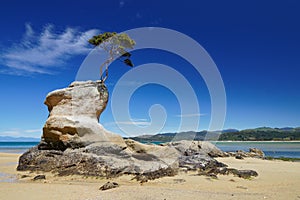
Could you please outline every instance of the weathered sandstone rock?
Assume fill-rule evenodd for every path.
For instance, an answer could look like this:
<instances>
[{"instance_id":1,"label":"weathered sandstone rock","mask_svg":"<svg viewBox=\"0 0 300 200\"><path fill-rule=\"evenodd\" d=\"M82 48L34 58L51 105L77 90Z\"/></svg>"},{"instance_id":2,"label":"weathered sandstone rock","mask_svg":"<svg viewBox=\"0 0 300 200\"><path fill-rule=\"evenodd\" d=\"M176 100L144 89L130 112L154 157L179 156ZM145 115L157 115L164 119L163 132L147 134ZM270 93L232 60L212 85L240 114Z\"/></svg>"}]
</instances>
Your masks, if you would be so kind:
<instances>
[{"instance_id":1,"label":"weathered sandstone rock","mask_svg":"<svg viewBox=\"0 0 300 200\"><path fill-rule=\"evenodd\" d=\"M88 81L84 82L73 82L69 87L51 92L46 97L45 103L48 107L49 112L49 116L43 128L42 142L39 146L40 149L51 149L64 150L67 148L76 148L83 147L95 142L100 142L124 144L122 138L115 134L109 132L102 127L98 122L100 115L105 108L108 100L108 91L104 84L97 82Z\"/></svg>"}]
</instances>

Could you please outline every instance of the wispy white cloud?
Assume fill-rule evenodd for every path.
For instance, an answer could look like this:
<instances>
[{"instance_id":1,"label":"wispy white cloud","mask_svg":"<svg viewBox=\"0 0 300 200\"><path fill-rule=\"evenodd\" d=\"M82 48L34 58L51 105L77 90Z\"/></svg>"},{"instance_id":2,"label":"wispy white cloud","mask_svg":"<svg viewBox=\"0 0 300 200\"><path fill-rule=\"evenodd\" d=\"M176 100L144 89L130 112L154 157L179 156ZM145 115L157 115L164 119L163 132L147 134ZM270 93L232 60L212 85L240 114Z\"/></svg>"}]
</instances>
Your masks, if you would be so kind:
<instances>
[{"instance_id":1,"label":"wispy white cloud","mask_svg":"<svg viewBox=\"0 0 300 200\"><path fill-rule=\"evenodd\" d=\"M114 87L116 86L121 87L119 86L124 87L130 87L139 86L143 85L143 82L136 81L132 80L134 81L126 81L116 82L118 83L114 82L108 82L107 81L106 86L114 86Z\"/></svg>"},{"instance_id":2,"label":"wispy white cloud","mask_svg":"<svg viewBox=\"0 0 300 200\"><path fill-rule=\"evenodd\" d=\"M21 135L20 131L16 130L10 130L8 131L4 131L0 133L1 136L12 136L17 137Z\"/></svg>"},{"instance_id":3,"label":"wispy white cloud","mask_svg":"<svg viewBox=\"0 0 300 200\"><path fill-rule=\"evenodd\" d=\"M176 117L184 118L187 117L197 117L204 116L207 114L193 113L192 114L188 114L176 115Z\"/></svg>"},{"instance_id":4,"label":"wispy white cloud","mask_svg":"<svg viewBox=\"0 0 300 200\"><path fill-rule=\"evenodd\" d=\"M139 19L143 18L142 17L142 16L138 11L136 14L136 18Z\"/></svg>"},{"instance_id":5,"label":"wispy white cloud","mask_svg":"<svg viewBox=\"0 0 300 200\"><path fill-rule=\"evenodd\" d=\"M13 129L2 131L0 132L0 136L4 136L19 137L32 137L39 138L41 136L42 130L40 129L32 129L24 130L15 128Z\"/></svg>"},{"instance_id":6,"label":"wispy white cloud","mask_svg":"<svg viewBox=\"0 0 300 200\"><path fill-rule=\"evenodd\" d=\"M88 53L91 49L87 41L91 37L99 32L100 30L92 29L82 32L74 28L65 28L65 30L61 32L54 32L54 25L47 25L40 33L36 33L29 23L25 25L26 30L21 41L15 43L0 53L1 65L7 67L5 68L1 67L0 73L6 73L18 75L31 74L35 73L44 74L53 74L69 60L74 56Z\"/></svg>"},{"instance_id":7,"label":"wispy white cloud","mask_svg":"<svg viewBox=\"0 0 300 200\"><path fill-rule=\"evenodd\" d=\"M126 1L122 0L119 2L119 6L120 8L124 7L125 3L125 2Z\"/></svg>"},{"instance_id":8,"label":"wispy white cloud","mask_svg":"<svg viewBox=\"0 0 300 200\"><path fill-rule=\"evenodd\" d=\"M125 121L121 122L115 122L116 124L121 125L135 125L144 126L148 126L152 123L148 122L136 121Z\"/></svg>"},{"instance_id":9,"label":"wispy white cloud","mask_svg":"<svg viewBox=\"0 0 300 200\"><path fill-rule=\"evenodd\" d=\"M43 131L40 129L29 129L31 130L26 130L23 132L28 133L40 133Z\"/></svg>"},{"instance_id":10,"label":"wispy white cloud","mask_svg":"<svg viewBox=\"0 0 300 200\"><path fill-rule=\"evenodd\" d=\"M151 125L151 122L147 121L147 119L132 119L132 121L120 121L105 123L106 126L117 125L132 125L143 126L147 126Z\"/></svg>"}]
</instances>

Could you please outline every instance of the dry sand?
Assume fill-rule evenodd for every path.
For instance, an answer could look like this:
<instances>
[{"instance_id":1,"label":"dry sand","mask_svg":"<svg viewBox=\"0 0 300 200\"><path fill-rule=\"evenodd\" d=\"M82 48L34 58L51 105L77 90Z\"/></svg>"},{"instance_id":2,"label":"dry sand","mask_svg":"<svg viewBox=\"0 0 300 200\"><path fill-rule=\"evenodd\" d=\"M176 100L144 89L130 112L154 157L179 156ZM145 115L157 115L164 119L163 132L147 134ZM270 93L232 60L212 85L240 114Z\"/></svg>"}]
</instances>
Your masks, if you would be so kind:
<instances>
[{"instance_id":1,"label":"dry sand","mask_svg":"<svg viewBox=\"0 0 300 200\"><path fill-rule=\"evenodd\" d=\"M202 199L220 199L224 200L229 199L291 199L300 200L300 162L269 161L257 159L253 159L237 160L233 158L219 158L218 160L227 164L231 167L242 169L252 169L258 172L259 176L251 180L246 180L231 176L225 176L219 175L219 179L213 179L202 176L197 176L196 172L192 173L182 173L174 177L167 177L141 184L135 181L131 180L132 176L125 176L111 180L119 183L120 187L102 192L98 188L109 180L104 179L86 178L77 176L63 177L58 177L52 174L46 174L46 180L31 181L37 173L19 172L15 171L19 155L0 153L0 199L7 200L15 199L46 200L62 200L66 199L73 200L82 200L86 199L93 200L111 199L109 200L126 199L143 199L176 200L191 199L195 200ZM29 177L21 179L21 175L28 175Z\"/></svg>"}]
</instances>

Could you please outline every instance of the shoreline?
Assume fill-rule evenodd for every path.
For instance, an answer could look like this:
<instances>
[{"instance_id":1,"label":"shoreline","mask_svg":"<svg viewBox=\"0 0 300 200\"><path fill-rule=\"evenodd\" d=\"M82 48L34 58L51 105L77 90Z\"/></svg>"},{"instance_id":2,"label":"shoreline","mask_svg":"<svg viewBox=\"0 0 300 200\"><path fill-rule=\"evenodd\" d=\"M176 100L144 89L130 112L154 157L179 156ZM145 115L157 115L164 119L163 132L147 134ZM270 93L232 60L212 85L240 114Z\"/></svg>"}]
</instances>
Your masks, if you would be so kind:
<instances>
[{"instance_id":1,"label":"shoreline","mask_svg":"<svg viewBox=\"0 0 300 200\"><path fill-rule=\"evenodd\" d=\"M223 143L229 142L227 143L234 142L242 142L240 143L245 142L246 142L253 143L251 142L256 143L282 143L280 142L285 143L300 143L300 140L284 141L237 141L231 140L223 141L225 140L221 141L217 140L219 141L208 141L212 143L225 142Z\"/></svg>"},{"instance_id":2,"label":"shoreline","mask_svg":"<svg viewBox=\"0 0 300 200\"><path fill-rule=\"evenodd\" d=\"M214 141L210 140L199 140L200 141L215 142L300 142L300 140L264 140L266 141L260 140L249 140L245 141L237 140L219 140L215 141L214 139ZM37 143L38 145L39 141L0 141L0 143ZM190 140L193 141L198 141L198 140ZM159 141L152 141L155 142L161 142Z\"/></svg>"}]
</instances>

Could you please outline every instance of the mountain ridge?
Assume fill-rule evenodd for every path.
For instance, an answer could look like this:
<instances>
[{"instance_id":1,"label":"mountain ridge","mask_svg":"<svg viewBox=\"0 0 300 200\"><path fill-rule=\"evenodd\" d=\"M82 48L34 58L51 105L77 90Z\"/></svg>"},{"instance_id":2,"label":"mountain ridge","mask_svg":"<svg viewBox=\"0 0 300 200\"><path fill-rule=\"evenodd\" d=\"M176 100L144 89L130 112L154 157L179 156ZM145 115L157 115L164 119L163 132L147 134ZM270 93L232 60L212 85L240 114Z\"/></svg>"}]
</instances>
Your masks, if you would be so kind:
<instances>
[{"instance_id":1,"label":"mountain ridge","mask_svg":"<svg viewBox=\"0 0 300 200\"><path fill-rule=\"evenodd\" d=\"M293 128L291 127L278 128L264 127L257 127L259 128L239 130L235 129L228 129L217 131L205 131L207 130L199 131L188 131L176 133L161 133L151 136L147 135L147 137L141 136L131 137L129 138L144 143L151 142L169 142L173 140L184 140L182 139L191 140L189 139L195 140L199 140L226 141L232 140L233 141L281 141L300 140L300 127Z\"/></svg>"}]
</instances>

